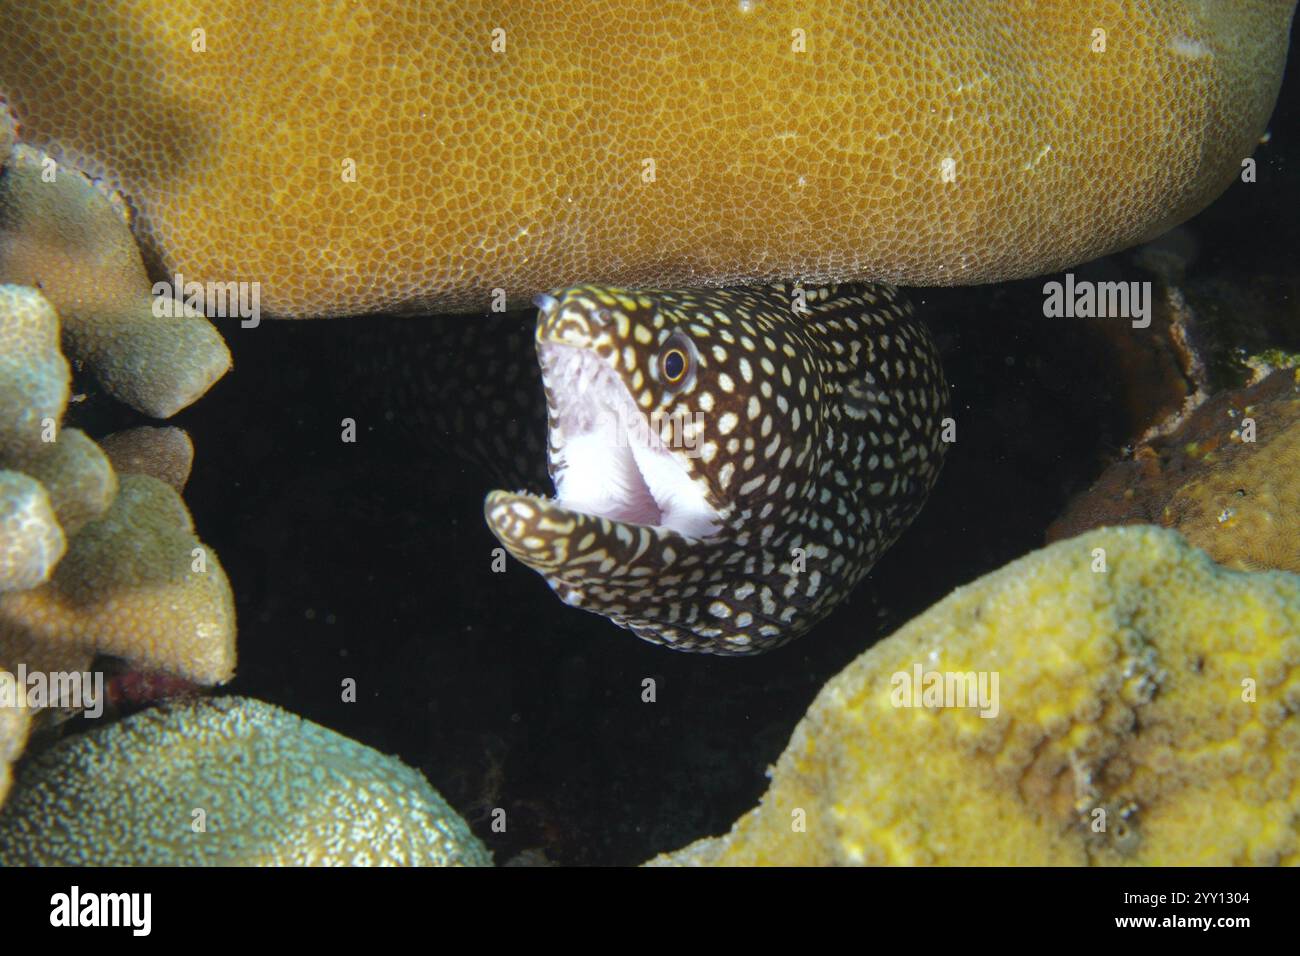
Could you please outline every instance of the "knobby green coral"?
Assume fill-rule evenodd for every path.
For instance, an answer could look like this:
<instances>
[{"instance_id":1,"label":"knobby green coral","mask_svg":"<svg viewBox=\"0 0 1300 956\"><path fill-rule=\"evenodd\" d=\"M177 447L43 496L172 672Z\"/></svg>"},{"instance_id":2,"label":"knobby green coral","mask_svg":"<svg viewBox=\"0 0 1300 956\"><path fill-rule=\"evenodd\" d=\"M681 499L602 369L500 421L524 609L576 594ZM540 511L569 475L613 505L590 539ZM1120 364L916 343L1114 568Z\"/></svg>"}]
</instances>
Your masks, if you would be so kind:
<instances>
[{"instance_id":1,"label":"knobby green coral","mask_svg":"<svg viewBox=\"0 0 1300 956\"><path fill-rule=\"evenodd\" d=\"M232 592L215 555L198 540L179 493L187 477L194 450L180 429L138 429L115 436L103 448L79 429L63 426L73 377L63 347L96 375L107 392L153 417L166 417L198 398L229 366L229 353L216 329L201 315L155 316L152 293L122 200L53 158L14 141L15 124L0 100L0 373L0 670L79 671L90 667L95 653L113 654L136 666L165 670L204 684L221 683L233 675L235 625ZM0 722L0 775L25 744L30 714ZM62 699L49 707L76 706Z\"/></svg>"},{"instance_id":2,"label":"knobby green coral","mask_svg":"<svg viewBox=\"0 0 1300 956\"><path fill-rule=\"evenodd\" d=\"M234 697L175 703L60 742L24 767L0 816L0 865L491 865L489 853L420 773L398 760L271 705L252 699Z\"/></svg>"},{"instance_id":3,"label":"knobby green coral","mask_svg":"<svg viewBox=\"0 0 1300 956\"><path fill-rule=\"evenodd\" d=\"M1282 572L1242 573L1220 567L1174 532L1148 526L1097 530L1027 555L953 593L859 657L821 690L773 771L771 787L758 807L738 820L731 832L655 860L660 864L1253 865L1300 863L1300 576ZM976 694L929 697L933 674Z\"/></svg>"}]
</instances>

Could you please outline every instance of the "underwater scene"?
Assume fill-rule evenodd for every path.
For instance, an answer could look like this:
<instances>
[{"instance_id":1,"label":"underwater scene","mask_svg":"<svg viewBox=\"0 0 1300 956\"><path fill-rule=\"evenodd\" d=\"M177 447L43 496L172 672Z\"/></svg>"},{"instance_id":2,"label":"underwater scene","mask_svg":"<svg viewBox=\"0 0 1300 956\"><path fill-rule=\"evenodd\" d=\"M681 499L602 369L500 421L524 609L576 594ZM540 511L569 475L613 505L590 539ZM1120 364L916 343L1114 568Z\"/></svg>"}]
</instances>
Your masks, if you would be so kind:
<instances>
[{"instance_id":1,"label":"underwater scene","mask_svg":"<svg viewBox=\"0 0 1300 956\"><path fill-rule=\"evenodd\" d=\"M1015 867L1297 865L1300 847L1300 80L1286 66L1295 0L898 0L462 3L439 0L0 0L0 866Z\"/></svg>"}]
</instances>

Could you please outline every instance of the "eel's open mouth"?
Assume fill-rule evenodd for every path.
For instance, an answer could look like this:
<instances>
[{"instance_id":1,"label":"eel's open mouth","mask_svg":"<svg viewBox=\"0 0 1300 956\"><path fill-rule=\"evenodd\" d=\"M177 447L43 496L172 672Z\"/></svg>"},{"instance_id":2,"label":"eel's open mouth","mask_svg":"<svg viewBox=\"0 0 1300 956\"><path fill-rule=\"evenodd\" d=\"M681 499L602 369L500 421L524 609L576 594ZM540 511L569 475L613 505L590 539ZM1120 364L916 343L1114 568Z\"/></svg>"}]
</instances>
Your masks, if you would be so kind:
<instances>
[{"instance_id":1,"label":"eel's open mouth","mask_svg":"<svg viewBox=\"0 0 1300 956\"><path fill-rule=\"evenodd\" d=\"M555 503L568 510L638 525L658 526L692 537L708 537L723 528L717 512L708 502L705 482L692 477L685 458L687 449L666 445L654 420L639 408L618 374L598 355L589 349L545 341L538 346L544 384L552 413L549 447L550 467L556 491ZM677 436L681 430L668 429Z\"/></svg>"}]
</instances>

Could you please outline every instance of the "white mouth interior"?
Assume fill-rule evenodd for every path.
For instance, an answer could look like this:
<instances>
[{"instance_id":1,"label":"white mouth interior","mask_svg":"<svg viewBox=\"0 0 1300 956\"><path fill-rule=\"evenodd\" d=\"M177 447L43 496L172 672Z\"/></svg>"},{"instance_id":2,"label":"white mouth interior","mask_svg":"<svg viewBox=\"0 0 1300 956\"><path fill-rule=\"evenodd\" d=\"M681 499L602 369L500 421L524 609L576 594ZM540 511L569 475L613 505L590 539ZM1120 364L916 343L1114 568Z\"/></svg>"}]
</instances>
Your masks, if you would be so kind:
<instances>
[{"instance_id":1,"label":"white mouth interior","mask_svg":"<svg viewBox=\"0 0 1300 956\"><path fill-rule=\"evenodd\" d=\"M544 384L558 410L559 440L553 433L549 452L557 502L566 509L629 523L664 527L690 537L708 537L723 527L715 510L707 503L702 485L691 479L679 451L665 446L616 374L597 355L582 348L545 344L540 346Z\"/></svg>"}]
</instances>

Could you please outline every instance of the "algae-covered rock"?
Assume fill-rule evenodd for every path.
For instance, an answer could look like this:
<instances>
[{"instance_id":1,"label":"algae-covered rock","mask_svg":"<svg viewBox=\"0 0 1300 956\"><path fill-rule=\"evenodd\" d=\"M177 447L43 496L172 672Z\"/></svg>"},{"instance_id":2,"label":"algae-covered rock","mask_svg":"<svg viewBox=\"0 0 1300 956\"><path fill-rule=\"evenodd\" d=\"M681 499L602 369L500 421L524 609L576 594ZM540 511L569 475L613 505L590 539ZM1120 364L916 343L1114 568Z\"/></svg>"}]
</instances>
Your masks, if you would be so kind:
<instances>
[{"instance_id":1,"label":"algae-covered rock","mask_svg":"<svg viewBox=\"0 0 1300 956\"><path fill-rule=\"evenodd\" d=\"M775 766L768 794L726 834L655 859L654 864L1123 864L1192 865L1300 863L1300 576L1282 572L1242 573L1219 567L1173 532L1149 527L1101 529L1034 552L958 590L866 652L822 689ZM933 673L953 686L947 698L926 699ZM958 685L985 699L957 698Z\"/></svg>"},{"instance_id":2,"label":"algae-covered rock","mask_svg":"<svg viewBox=\"0 0 1300 956\"><path fill-rule=\"evenodd\" d=\"M171 703L61 742L23 766L10 799L0 813L0 865L491 865L490 854L420 773L393 758L271 705L242 697Z\"/></svg>"},{"instance_id":3,"label":"algae-covered rock","mask_svg":"<svg viewBox=\"0 0 1300 956\"><path fill-rule=\"evenodd\" d=\"M1101 525L1156 523L1175 529L1223 565L1244 570L1280 569L1300 573L1300 370L1279 369L1254 386L1218 394L1197 408L1168 434L1138 448L1131 458L1114 464L1048 529L1048 541L1058 540Z\"/></svg>"}]
</instances>

